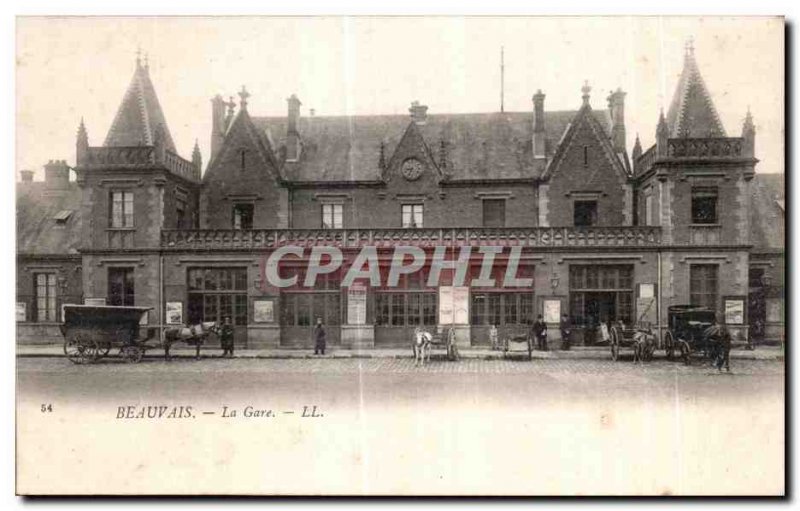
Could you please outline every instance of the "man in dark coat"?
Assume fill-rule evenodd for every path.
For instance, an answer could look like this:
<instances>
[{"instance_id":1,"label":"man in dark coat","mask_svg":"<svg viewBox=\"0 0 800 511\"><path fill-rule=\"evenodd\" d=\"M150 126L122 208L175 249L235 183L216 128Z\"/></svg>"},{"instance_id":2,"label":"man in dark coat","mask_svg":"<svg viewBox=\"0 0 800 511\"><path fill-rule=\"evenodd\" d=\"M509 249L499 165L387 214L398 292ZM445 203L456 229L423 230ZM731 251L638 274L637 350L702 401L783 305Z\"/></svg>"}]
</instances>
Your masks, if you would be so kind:
<instances>
[{"instance_id":1,"label":"man in dark coat","mask_svg":"<svg viewBox=\"0 0 800 511\"><path fill-rule=\"evenodd\" d=\"M326 346L326 332L322 323L322 319L317 317L317 323L313 335L315 343L315 349L314 353L315 355L319 354L324 355Z\"/></svg>"},{"instance_id":2,"label":"man in dark coat","mask_svg":"<svg viewBox=\"0 0 800 511\"><path fill-rule=\"evenodd\" d=\"M228 357L233 357L234 351L233 336L234 332L230 317L225 317L220 330L220 340L223 351L222 357L230 356Z\"/></svg>"},{"instance_id":3,"label":"man in dark coat","mask_svg":"<svg viewBox=\"0 0 800 511\"><path fill-rule=\"evenodd\" d=\"M532 330L534 336L537 342L537 349L540 350L547 351L547 326L543 319L541 314L538 316L536 321L533 325Z\"/></svg>"},{"instance_id":4,"label":"man in dark coat","mask_svg":"<svg viewBox=\"0 0 800 511\"><path fill-rule=\"evenodd\" d=\"M561 349L567 351L565 350L570 350L571 344L570 346L571 324L569 318L567 314L562 314L559 327L560 327L561 341Z\"/></svg>"}]
</instances>

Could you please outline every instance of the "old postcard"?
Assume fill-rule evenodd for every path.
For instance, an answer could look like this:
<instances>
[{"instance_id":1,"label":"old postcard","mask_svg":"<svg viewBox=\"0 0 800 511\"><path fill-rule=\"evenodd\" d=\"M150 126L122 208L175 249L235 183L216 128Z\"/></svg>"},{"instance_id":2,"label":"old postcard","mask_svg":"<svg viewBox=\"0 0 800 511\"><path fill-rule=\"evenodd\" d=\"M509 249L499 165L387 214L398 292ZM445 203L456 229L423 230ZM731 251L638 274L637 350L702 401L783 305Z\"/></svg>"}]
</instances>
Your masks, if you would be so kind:
<instances>
[{"instance_id":1,"label":"old postcard","mask_svg":"<svg viewBox=\"0 0 800 511\"><path fill-rule=\"evenodd\" d=\"M21 495L781 495L785 494L784 19L775 17L19 17L16 29L16 485Z\"/></svg>"}]
</instances>

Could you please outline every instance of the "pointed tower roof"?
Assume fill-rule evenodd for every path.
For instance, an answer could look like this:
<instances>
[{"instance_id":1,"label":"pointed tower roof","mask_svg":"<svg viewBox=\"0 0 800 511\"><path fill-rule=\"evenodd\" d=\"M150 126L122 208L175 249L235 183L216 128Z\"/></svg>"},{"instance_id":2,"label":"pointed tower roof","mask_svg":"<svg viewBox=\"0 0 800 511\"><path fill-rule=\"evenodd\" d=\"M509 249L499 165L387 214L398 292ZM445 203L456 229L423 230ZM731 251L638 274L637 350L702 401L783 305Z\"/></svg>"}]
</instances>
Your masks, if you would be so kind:
<instances>
[{"instance_id":1,"label":"pointed tower roof","mask_svg":"<svg viewBox=\"0 0 800 511\"><path fill-rule=\"evenodd\" d=\"M160 125L163 131L163 142L166 149L176 153L175 146L149 75L149 66L146 62L143 66L137 54L135 72L121 103L104 143L104 146L127 146L154 145L156 127Z\"/></svg>"},{"instance_id":2,"label":"pointed tower roof","mask_svg":"<svg viewBox=\"0 0 800 511\"><path fill-rule=\"evenodd\" d=\"M725 131L715 107L701 75L695 59L693 43L689 41L686 47L683 69L675 92L667 114L667 122L670 138L691 137L725 137Z\"/></svg>"}]
</instances>

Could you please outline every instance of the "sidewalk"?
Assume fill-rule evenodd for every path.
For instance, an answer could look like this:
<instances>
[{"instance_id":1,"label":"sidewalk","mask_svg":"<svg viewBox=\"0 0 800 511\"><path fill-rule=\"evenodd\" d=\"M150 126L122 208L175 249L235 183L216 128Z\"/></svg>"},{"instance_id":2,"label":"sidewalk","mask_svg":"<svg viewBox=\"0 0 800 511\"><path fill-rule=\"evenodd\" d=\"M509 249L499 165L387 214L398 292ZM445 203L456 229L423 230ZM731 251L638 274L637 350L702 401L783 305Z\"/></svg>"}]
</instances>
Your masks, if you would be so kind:
<instances>
[{"instance_id":1,"label":"sidewalk","mask_svg":"<svg viewBox=\"0 0 800 511\"><path fill-rule=\"evenodd\" d=\"M375 348L360 350L341 348L329 349L325 356L313 355L313 349L293 349L285 348L263 349L236 349L234 358L253 359L314 359L318 358L335 359L358 358L412 358L411 347L407 349L397 348ZM611 359L610 347L595 346L589 347L577 346L568 351L551 350L546 352L534 351L532 357L538 359ZM759 346L752 351L737 347L731 350L731 358L743 360L784 360L784 350L778 346ZM29 345L17 346L17 357L64 357L63 344L49 344L47 345ZM472 359L495 360L504 358L504 353L486 348L459 348L459 353L462 359ZM195 356L195 348L175 345L171 350L171 356L178 358L190 358ZM221 350L215 345L201 350L201 357L219 357ZM147 352L147 357L163 357L163 349L154 349ZM513 351L508 354L515 357L526 356L527 352ZM628 350L623 350L621 355L627 359L631 356ZM659 350L655 356L663 359L663 351ZM433 357L441 356L440 350L432 352Z\"/></svg>"}]
</instances>

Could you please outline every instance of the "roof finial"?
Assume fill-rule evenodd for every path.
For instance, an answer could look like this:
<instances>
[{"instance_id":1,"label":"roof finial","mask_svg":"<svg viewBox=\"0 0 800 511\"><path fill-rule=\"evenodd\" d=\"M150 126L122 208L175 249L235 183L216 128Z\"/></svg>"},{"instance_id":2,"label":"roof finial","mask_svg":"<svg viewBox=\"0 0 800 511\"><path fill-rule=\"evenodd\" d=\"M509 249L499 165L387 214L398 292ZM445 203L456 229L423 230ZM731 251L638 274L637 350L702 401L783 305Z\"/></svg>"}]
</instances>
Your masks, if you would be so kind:
<instances>
[{"instance_id":1,"label":"roof finial","mask_svg":"<svg viewBox=\"0 0 800 511\"><path fill-rule=\"evenodd\" d=\"M146 51L144 54L144 66L146 70L149 70L149 55Z\"/></svg>"},{"instance_id":2,"label":"roof finial","mask_svg":"<svg viewBox=\"0 0 800 511\"><path fill-rule=\"evenodd\" d=\"M693 57L694 55L694 41L693 36L690 36L687 41L685 45L686 56Z\"/></svg>"},{"instance_id":3,"label":"roof finial","mask_svg":"<svg viewBox=\"0 0 800 511\"><path fill-rule=\"evenodd\" d=\"M243 85L241 90L238 94L240 98L240 106L241 110L246 110L247 103L247 99L250 95L247 91L244 85Z\"/></svg>"},{"instance_id":4,"label":"roof finial","mask_svg":"<svg viewBox=\"0 0 800 511\"><path fill-rule=\"evenodd\" d=\"M500 89L501 87L500 96L500 112L503 113L504 111L504 46L501 46L501 63L500 61L501 80Z\"/></svg>"},{"instance_id":5,"label":"roof finial","mask_svg":"<svg viewBox=\"0 0 800 511\"><path fill-rule=\"evenodd\" d=\"M137 68L141 67L141 55L142 53L141 46L137 46L136 55L136 64Z\"/></svg>"},{"instance_id":6,"label":"roof finial","mask_svg":"<svg viewBox=\"0 0 800 511\"><path fill-rule=\"evenodd\" d=\"M585 80L583 85L581 89L582 95L583 104L585 105L589 105L589 103L591 88L588 83L588 80Z\"/></svg>"}]
</instances>

